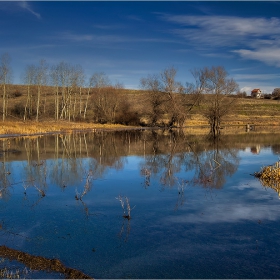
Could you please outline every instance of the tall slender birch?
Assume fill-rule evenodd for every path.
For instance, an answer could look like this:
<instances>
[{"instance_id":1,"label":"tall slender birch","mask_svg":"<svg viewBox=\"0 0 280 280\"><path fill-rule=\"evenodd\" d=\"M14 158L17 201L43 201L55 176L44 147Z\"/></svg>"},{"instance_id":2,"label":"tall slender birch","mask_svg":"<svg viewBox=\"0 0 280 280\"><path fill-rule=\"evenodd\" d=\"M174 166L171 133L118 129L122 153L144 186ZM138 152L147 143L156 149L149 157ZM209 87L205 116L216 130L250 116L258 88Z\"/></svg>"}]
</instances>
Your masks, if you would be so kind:
<instances>
[{"instance_id":1,"label":"tall slender birch","mask_svg":"<svg viewBox=\"0 0 280 280\"><path fill-rule=\"evenodd\" d=\"M41 60L39 64L40 65L36 67L36 79L37 91L37 95L36 114L36 120L38 123L39 118L39 114L40 106L41 101L42 87L47 84L47 75L48 67L45 60Z\"/></svg>"},{"instance_id":2,"label":"tall slender birch","mask_svg":"<svg viewBox=\"0 0 280 280\"><path fill-rule=\"evenodd\" d=\"M8 53L4 53L1 57L0 64L0 83L2 87L2 119L4 122L7 115L8 96L7 87L10 82L11 82L11 78L12 72L10 64L11 60L10 56Z\"/></svg>"},{"instance_id":3,"label":"tall slender birch","mask_svg":"<svg viewBox=\"0 0 280 280\"><path fill-rule=\"evenodd\" d=\"M24 77L24 82L27 87L27 96L24 111L24 121L29 117L32 115L33 99L32 95L31 86L34 85L35 82L36 68L34 65L29 65L25 68Z\"/></svg>"}]
</instances>

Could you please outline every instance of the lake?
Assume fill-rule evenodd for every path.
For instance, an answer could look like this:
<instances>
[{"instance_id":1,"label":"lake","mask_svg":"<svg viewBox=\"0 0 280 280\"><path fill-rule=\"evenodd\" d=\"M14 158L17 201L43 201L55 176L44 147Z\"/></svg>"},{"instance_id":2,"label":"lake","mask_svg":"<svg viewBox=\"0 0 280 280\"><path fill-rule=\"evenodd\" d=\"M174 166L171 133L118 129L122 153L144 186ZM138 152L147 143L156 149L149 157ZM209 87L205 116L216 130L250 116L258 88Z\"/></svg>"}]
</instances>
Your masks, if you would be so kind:
<instances>
[{"instance_id":1,"label":"lake","mask_svg":"<svg viewBox=\"0 0 280 280\"><path fill-rule=\"evenodd\" d=\"M1 246L49 259L57 259L67 267L74 268L96 279L113 278L162 278L279 278L280 240L280 204L278 183L267 185L251 175L267 165L271 165L279 160L280 146L280 133L253 131L245 133L241 129L234 133L225 131L219 141L211 141L204 134L200 135L185 131L139 130L109 132L103 131L28 137L1 138L0 146L1 165L0 178L0 234ZM0 269L16 270L25 278L65 278L61 272L33 270L24 263L1 255L0 260Z\"/></svg>"}]
</instances>

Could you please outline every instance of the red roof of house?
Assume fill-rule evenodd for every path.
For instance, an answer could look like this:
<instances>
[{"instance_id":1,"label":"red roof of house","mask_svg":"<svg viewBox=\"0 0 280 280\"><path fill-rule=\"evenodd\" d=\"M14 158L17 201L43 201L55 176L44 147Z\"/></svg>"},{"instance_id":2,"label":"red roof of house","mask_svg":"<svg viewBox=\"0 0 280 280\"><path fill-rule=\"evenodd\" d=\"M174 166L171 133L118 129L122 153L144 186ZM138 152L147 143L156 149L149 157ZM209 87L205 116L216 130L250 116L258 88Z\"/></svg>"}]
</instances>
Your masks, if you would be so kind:
<instances>
[{"instance_id":1,"label":"red roof of house","mask_svg":"<svg viewBox=\"0 0 280 280\"><path fill-rule=\"evenodd\" d=\"M260 91L260 89L254 89L253 88L252 93Z\"/></svg>"}]
</instances>

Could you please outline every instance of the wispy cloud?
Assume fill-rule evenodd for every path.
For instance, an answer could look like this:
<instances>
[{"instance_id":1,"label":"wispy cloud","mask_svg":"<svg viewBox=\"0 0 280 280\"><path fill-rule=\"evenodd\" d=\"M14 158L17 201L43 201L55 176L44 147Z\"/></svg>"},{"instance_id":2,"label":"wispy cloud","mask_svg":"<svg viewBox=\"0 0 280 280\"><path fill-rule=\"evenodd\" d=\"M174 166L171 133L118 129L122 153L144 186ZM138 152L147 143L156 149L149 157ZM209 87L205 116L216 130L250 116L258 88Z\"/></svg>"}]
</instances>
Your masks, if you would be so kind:
<instances>
[{"instance_id":1,"label":"wispy cloud","mask_svg":"<svg viewBox=\"0 0 280 280\"><path fill-rule=\"evenodd\" d=\"M189 44L194 45L200 50L210 51L213 49L224 47L243 58L261 61L269 65L280 67L280 37L279 33L280 27L280 19L273 17L269 18L259 17L248 18L233 16L195 16L179 15L159 14L160 18L164 20L178 25L169 31L174 34L181 37Z\"/></svg>"},{"instance_id":2,"label":"wispy cloud","mask_svg":"<svg viewBox=\"0 0 280 280\"><path fill-rule=\"evenodd\" d=\"M119 25L115 24L110 25L108 24L97 24L93 25L94 28L104 30L111 30L120 29L125 27L124 25L120 25L119 23Z\"/></svg>"},{"instance_id":3,"label":"wispy cloud","mask_svg":"<svg viewBox=\"0 0 280 280\"><path fill-rule=\"evenodd\" d=\"M180 43L180 42L173 39L159 38L150 37L152 38L143 37L145 38L138 37L134 37L117 34L100 35L92 34L80 34L69 32L62 32L55 37L55 39L72 41L73 42L93 42L96 44L100 44L107 43L105 44L113 43L111 44L119 43L136 42L157 43Z\"/></svg>"},{"instance_id":4,"label":"wispy cloud","mask_svg":"<svg viewBox=\"0 0 280 280\"><path fill-rule=\"evenodd\" d=\"M145 21L140 17L135 15L129 15L128 14L127 19L135 21L141 22Z\"/></svg>"},{"instance_id":5,"label":"wispy cloud","mask_svg":"<svg viewBox=\"0 0 280 280\"><path fill-rule=\"evenodd\" d=\"M29 3L25 1L19 1L21 2L17 2L20 7L25 10L29 12L35 16L39 19L41 19L41 15L39 13L35 12L33 8L31 7L30 3Z\"/></svg>"},{"instance_id":6,"label":"wispy cloud","mask_svg":"<svg viewBox=\"0 0 280 280\"><path fill-rule=\"evenodd\" d=\"M245 49L235 50L234 52L239 54L242 58L256 60L266 63L266 64L278 67L280 67L280 47L274 47L268 48L257 48L254 50Z\"/></svg>"},{"instance_id":7,"label":"wispy cloud","mask_svg":"<svg viewBox=\"0 0 280 280\"><path fill-rule=\"evenodd\" d=\"M203 35L219 35L219 36L223 35L227 37L237 36L242 37L255 36L257 37L267 35L279 35L280 19L276 18L245 18L234 16L194 16L174 15L160 14L161 18L167 21L179 24L183 27L186 27L185 31L187 35L189 30L192 31L204 31Z\"/></svg>"},{"instance_id":8,"label":"wispy cloud","mask_svg":"<svg viewBox=\"0 0 280 280\"><path fill-rule=\"evenodd\" d=\"M55 39L76 42L93 42L96 44L105 44L116 43L127 42L132 39L131 38L124 36L116 34L112 35L110 34L106 35L102 35L90 34L91 33L85 34L79 34L71 32L62 32L55 37Z\"/></svg>"},{"instance_id":9,"label":"wispy cloud","mask_svg":"<svg viewBox=\"0 0 280 280\"><path fill-rule=\"evenodd\" d=\"M280 74L273 73L271 74L238 74L232 75L235 79L240 80L251 80L255 81L258 80L267 81L275 79L280 79Z\"/></svg>"}]
</instances>

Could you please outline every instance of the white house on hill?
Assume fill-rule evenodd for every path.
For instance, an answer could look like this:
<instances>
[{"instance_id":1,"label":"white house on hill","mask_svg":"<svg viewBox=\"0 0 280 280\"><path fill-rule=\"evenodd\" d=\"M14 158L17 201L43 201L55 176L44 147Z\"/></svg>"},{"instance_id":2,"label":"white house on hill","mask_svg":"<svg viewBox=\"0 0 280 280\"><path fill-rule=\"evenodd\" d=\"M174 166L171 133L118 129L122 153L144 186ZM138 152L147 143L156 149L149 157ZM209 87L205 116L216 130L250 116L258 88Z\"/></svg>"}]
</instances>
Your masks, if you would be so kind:
<instances>
[{"instance_id":1,"label":"white house on hill","mask_svg":"<svg viewBox=\"0 0 280 280\"><path fill-rule=\"evenodd\" d=\"M262 91L259 89L253 89L251 92L251 97L254 98L261 98L262 96Z\"/></svg>"}]
</instances>

